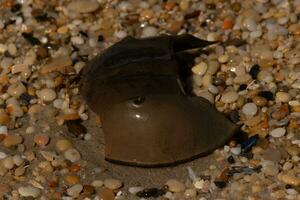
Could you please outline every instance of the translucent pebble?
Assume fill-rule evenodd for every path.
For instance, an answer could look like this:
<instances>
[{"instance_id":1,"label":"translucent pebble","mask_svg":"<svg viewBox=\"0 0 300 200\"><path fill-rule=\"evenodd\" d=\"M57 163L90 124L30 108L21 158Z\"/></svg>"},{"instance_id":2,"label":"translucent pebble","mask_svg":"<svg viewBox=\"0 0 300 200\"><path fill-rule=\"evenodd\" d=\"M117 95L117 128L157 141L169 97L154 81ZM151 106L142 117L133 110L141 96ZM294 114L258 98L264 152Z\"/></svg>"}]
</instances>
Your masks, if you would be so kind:
<instances>
[{"instance_id":1,"label":"translucent pebble","mask_svg":"<svg viewBox=\"0 0 300 200\"><path fill-rule=\"evenodd\" d=\"M43 88L45 89L39 90L36 92L38 97L44 101L48 102L53 101L56 97L56 93L53 89L47 88Z\"/></svg>"},{"instance_id":2,"label":"translucent pebble","mask_svg":"<svg viewBox=\"0 0 300 200\"><path fill-rule=\"evenodd\" d=\"M258 77L257 77L259 81L260 81L264 82L269 83L273 81L273 76L271 72L264 70L263 70L258 73Z\"/></svg>"},{"instance_id":3,"label":"translucent pebble","mask_svg":"<svg viewBox=\"0 0 300 200\"><path fill-rule=\"evenodd\" d=\"M256 114L258 109L257 108L256 104L254 103L246 103L243 107L242 109L243 113L247 116L254 116Z\"/></svg>"},{"instance_id":4,"label":"translucent pebble","mask_svg":"<svg viewBox=\"0 0 300 200\"><path fill-rule=\"evenodd\" d=\"M222 102L227 103L232 103L238 99L239 95L234 91L229 91L231 92L227 92L222 95L221 100Z\"/></svg>"},{"instance_id":5,"label":"translucent pebble","mask_svg":"<svg viewBox=\"0 0 300 200\"><path fill-rule=\"evenodd\" d=\"M122 187L123 184L120 180L111 178L108 178L104 180L104 186L109 189L113 190L118 189L121 187Z\"/></svg>"},{"instance_id":6,"label":"translucent pebble","mask_svg":"<svg viewBox=\"0 0 300 200\"><path fill-rule=\"evenodd\" d=\"M66 159L72 162L76 162L80 160L81 156L79 152L77 152L79 151L73 148L71 148L67 150L64 152L64 155L65 159Z\"/></svg>"},{"instance_id":7,"label":"translucent pebble","mask_svg":"<svg viewBox=\"0 0 300 200\"><path fill-rule=\"evenodd\" d=\"M143 29L141 37L143 38L156 36L158 32L157 28L156 28L152 26L148 26Z\"/></svg>"},{"instance_id":8,"label":"translucent pebble","mask_svg":"<svg viewBox=\"0 0 300 200\"><path fill-rule=\"evenodd\" d=\"M286 129L282 127L278 128L276 128L271 131L270 131L269 135L271 135L273 137L278 138L284 136L286 132Z\"/></svg>"},{"instance_id":9,"label":"translucent pebble","mask_svg":"<svg viewBox=\"0 0 300 200\"><path fill-rule=\"evenodd\" d=\"M250 31L255 31L257 28L257 24L253 18L247 17L244 21L243 23L244 27L248 29Z\"/></svg>"},{"instance_id":10,"label":"translucent pebble","mask_svg":"<svg viewBox=\"0 0 300 200\"><path fill-rule=\"evenodd\" d=\"M192 72L195 74L200 75L204 75L207 69L208 65L204 62L201 62L199 63L192 68Z\"/></svg>"},{"instance_id":11,"label":"translucent pebble","mask_svg":"<svg viewBox=\"0 0 300 200\"><path fill-rule=\"evenodd\" d=\"M26 92L26 88L21 82L17 82L17 83L12 84L8 87L7 92L10 95L14 97L18 97L22 94Z\"/></svg>"},{"instance_id":12,"label":"translucent pebble","mask_svg":"<svg viewBox=\"0 0 300 200\"><path fill-rule=\"evenodd\" d=\"M30 197L37 198L40 194L40 189L32 186L27 186L23 187L19 187L18 190L19 194L24 197Z\"/></svg>"},{"instance_id":13,"label":"translucent pebble","mask_svg":"<svg viewBox=\"0 0 300 200\"><path fill-rule=\"evenodd\" d=\"M183 192L185 189L185 185L177 180L175 179L170 179L164 184L168 186L168 190L172 192Z\"/></svg>"},{"instance_id":14,"label":"translucent pebble","mask_svg":"<svg viewBox=\"0 0 300 200\"><path fill-rule=\"evenodd\" d=\"M78 197L83 188L84 187L80 184L76 184L71 187L67 189L67 194L70 196L74 197Z\"/></svg>"}]
</instances>

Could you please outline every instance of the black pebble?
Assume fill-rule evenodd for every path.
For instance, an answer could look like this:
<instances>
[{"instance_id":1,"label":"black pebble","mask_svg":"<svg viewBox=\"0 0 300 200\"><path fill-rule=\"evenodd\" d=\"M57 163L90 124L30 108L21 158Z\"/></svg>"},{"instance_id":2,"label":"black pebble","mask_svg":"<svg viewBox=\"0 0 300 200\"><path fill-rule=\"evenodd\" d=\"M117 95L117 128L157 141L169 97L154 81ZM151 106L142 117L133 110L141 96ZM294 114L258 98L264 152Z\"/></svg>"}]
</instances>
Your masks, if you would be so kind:
<instances>
[{"instance_id":1,"label":"black pebble","mask_svg":"<svg viewBox=\"0 0 300 200\"><path fill-rule=\"evenodd\" d=\"M217 77L216 77L214 78L213 79L213 84L216 86L220 86L225 85L225 81L224 80Z\"/></svg>"},{"instance_id":2,"label":"black pebble","mask_svg":"<svg viewBox=\"0 0 300 200\"><path fill-rule=\"evenodd\" d=\"M234 160L233 156L229 156L227 159L227 160L230 164L234 164L235 162L235 158Z\"/></svg>"},{"instance_id":3,"label":"black pebble","mask_svg":"<svg viewBox=\"0 0 300 200\"><path fill-rule=\"evenodd\" d=\"M24 33L26 32L22 33L22 36L32 45L37 45L41 44L40 40L34 37L32 33Z\"/></svg>"},{"instance_id":4,"label":"black pebble","mask_svg":"<svg viewBox=\"0 0 300 200\"><path fill-rule=\"evenodd\" d=\"M258 93L258 97L259 96L266 98L268 100L274 100L274 96L272 92L268 91L262 91Z\"/></svg>"},{"instance_id":5,"label":"black pebble","mask_svg":"<svg viewBox=\"0 0 300 200\"><path fill-rule=\"evenodd\" d=\"M229 113L229 118L232 122L236 124L237 123L240 121L240 117L238 111L236 110L234 110Z\"/></svg>"},{"instance_id":6,"label":"black pebble","mask_svg":"<svg viewBox=\"0 0 300 200\"><path fill-rule=\"evenodd\" d=\"M71 134L77 138L83 139L85 134L87 133L87 131L86 127L81 124L81 120L69 120L65 122L66 126L67 124L68 130Z\"/></svg>"},{"instance_id":7,"label":"black pebble","mask_svg":"<svg viewBox=\"0 0 300 200\"><path fill-rule=\"evenodd\" d=\"M260 66L257 64L256 64L252 66L249 73L250 73L250 74L252 78L253 79L257 79L258 74L260 71Z\"/></svg>"},{"instance_id":8,"label":"black pebble","mask_svg":"<svg viewBox=\"0 0 300 200\"><path fill-rule=\"evenodd\" d=\"M143 190L136 193L138 194L135 194L139 197L143 198L158 197L166 193L165 192L165 191L160 189L154 188L147 188Z\"/></svg>"},{"instance_id":9,"label":"black pebble","mask_svg":"<svg viewBox=\"0 0 300 200\"><path fill-rule=\"evenodd\" d=\"M100 42L104 41L104 36L103 35L99 35L98 38L99 43Z\"/></svg>"},{"instance_id":10,"label":"black pebble","mask_svg":"<svg viewBox=\"0 0 300 200\"><path fill-rule=\"evenodd\" d=\"M227 183L223 181L214 181L214 183L217 187L221 189L225 188Z\"/></svg>"},{"instance_id":11,"label":"black pebble","mask_svg":"<svg viewBox=\"0 0 300 200\"><path fill-rule=\"evenodd\" d=\"M21 8L22 7L21 4L17 4L13 5L13 7L11 8L11 12L15 12L14 13L19 11Z\"/></svg>"},{"instance_id":12,"label":"black pebble","mask_svg":"<svg viewBox=\"0 0 300 200\"><path fill-rule=\"evenodd\" d=\"M41 15L35 16L35 19L39 22L44 22L49 20L50 19L47 14L43 14Z\"/></svg>"},{"instance_id":13,"label":"black pebble","mask_svg":"<svg viewBox=\"0 0 300 200\"><path fill-rule=\"evenodd\" d=\"M241 84L239 87L238 91L242 91L246 89L247 88L247 84Z\"/></svg>"}]
</instances>

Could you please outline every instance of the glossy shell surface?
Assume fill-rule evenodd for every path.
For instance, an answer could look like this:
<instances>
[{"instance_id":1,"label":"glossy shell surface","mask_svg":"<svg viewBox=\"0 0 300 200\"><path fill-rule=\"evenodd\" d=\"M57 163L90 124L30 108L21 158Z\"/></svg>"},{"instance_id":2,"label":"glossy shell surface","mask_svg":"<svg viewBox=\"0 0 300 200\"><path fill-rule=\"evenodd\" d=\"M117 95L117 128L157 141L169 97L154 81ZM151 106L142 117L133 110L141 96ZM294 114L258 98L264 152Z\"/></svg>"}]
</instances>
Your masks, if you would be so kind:
<instances>
[{"instance_id":1,"label":"glossy shell surface","mask_svg":"<svg viewBox=\"0 0 300 200\"><path fill-rule=\"evenodd\" d=\"M166 166L184 162L207 154L226 143L236 132L238 128L212 106L206 99L194 96L185 91L185 85L181 74L188 69L187 58L188 53L181 54L187 50L206 47L212 43L190 35L164 36L166 35L152 38L138 39L127 37L106 50L92 60L83 72L81 84L81 93L90 108L100 116L105 138L105 154L106 160L121 164L148 167ZM184 54L184 59L179 56Z\"/></svg>"}]
</instances>

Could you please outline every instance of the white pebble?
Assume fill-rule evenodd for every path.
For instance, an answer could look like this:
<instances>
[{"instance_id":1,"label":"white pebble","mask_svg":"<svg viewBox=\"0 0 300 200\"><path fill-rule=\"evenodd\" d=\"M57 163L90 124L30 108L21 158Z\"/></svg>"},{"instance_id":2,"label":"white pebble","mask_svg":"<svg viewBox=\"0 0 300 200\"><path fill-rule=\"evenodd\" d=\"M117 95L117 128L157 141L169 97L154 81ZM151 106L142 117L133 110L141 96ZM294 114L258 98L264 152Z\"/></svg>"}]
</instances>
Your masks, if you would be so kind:
<instances>
[{"instance_id":1,"label":"white pebble","mask_svg":"<svg viewBox=\"0 0 300 200\"><path fill-rule=\"evenodd\" d=\"M44 101L48 102L53 101L56 97L56 93L53 89L47 88L45 88L36 92L38 97Z\"/></svg>"},{"instance_id":2,"label":"white pebble","mask_svg":"<svg viewBox=\"0 0 300 200\"><path fill-rule=\"evenodd\" d=\"M3 159L2 162L3 167L7 169L12 169L14 166L14 162L12 157L7 157Z\"/></svg>"},{"instance_id":3,"label":"white pebble","mask_svg":"<svg viewBox=\"0 0 300 200\"><path fill-rule=\"evenodd\" d=\"M244 27L248 29L250 31L255 31L257 27L257 24L253 18L247 17L244 21L243 23Z\"/></svg>"},{"instance_id":4,"label":"white pebble","mask_svg":"<svg viewBox=\"0 0 300 200\"><path fill-rule=\"evenodd\" d=\"M254 116L257 112L258 108L257 110L257 107L255 103L247 103L243 106L242 110L245 115L251 117L249 116Z\"/></svg>"},{"instance_id":5,"label":"white pebble","mask_svg":"<svg viewBox=\"0 0 300 200\"><path fill-rule=\"evenodd\" d=\"M120 39L125 38L127 35L128 34L124 31L118 31L114 33L115 36Z\"/></svg>"},{"instance_id":6,"label":"white pebble","mask_svg":"<svg viewBox=\"0 0 300 200\"><path fill-rule=\"evenodd\" d=\"M222 95L221 100L222 102L227 103L232 103L238 99L239 95L234 91L229 91L231 92L227 92Z\"/></svg>"},{"instance_id":7,"label":"white pebble","mask_svg":"<svg viewBox=\"0 0 300 200\"><path fill-rule=\"evenodd\" d=\"M0 134L7 134L8 133L8 129L7 126L0 126Z\"/></svg>"},{"instance_id":8,"label":"white pebble","mask_svg":"<svg viewBox=\"0 0 300 200\"><path fill-rule=\"evenodd\" d=\"M1 160L7 157L7 154L3 152L0 152L0 160Z\"/></svg>"},{"instance_id":9,"label":"white pebble","mask_svg":"<svg viewBox=\"0 0 300 200\"><path fill-rule=\"evenodd\" d=\"M204 75L208 67L208 66L205 62L201 62L199 63L192 68L192 72L195 74L200 75Z\"/></svg>"},{"instance_id":10,"label":"white pebble","mask_svg":"<svg viewBox=\"0 0 300 200\"><path fill-rule=\"evenodd\" d=\"M225 55L221 55L218 59L219 62L222 63L226 63L229 59L229 58L228 54L223 54Z\"/></svg>"},{"instance_id":11,"label":"white pebble","mask_svg":"<svg viewBox=\"0 0 300 200\"><path fill-rule=\"evenodd\" d=\"M40 194L40 189L35 187L29 186L25 186L27 187L22 187L18 188L18 191L21 196L26 197L30 197L37 198Z\"/></svg>"},{"instance_id":12,"label":"white pebble","mask_svg":"<svg viewBox=\"0 0 300 200\"><path fill-rule=\"evenodd\" d=\"M136 193L141 191L144 190L144 187L138 186L140 187L131 187L127 190L132 194L136 194Z\"/></svg>"},{"instance_id":13,"label":"white pebble","mask_svg":"<svg viewBox=\"0 0 300 200\"><path fill-rule=\"evenodd\" d=\"M79 45L84 44L84 41L82 37L76 36L71 38L71 42L76 45Z\"/></svg>"},{"instance_id":14,"label":"white pebble","mask_svg":"<svg viewBox=\"0 0 300 200\"><path fill-rule=\"evenodd\" d=\"M73 148L69 148L71 149L67 149L64 153L64 155L65 159L66 159L72 162L76 162L80 160L81 157L79 152L75 149Z\"/></svg>"},{"instance_id":15,"label":"white pebble","mask_svg":"<svg viewBox=\"0 0 300 200\"><path fill-rule=\"evenodd\" d=\"M24 159L19 155L14 155L13 158L14 163L16 166L20 166L24 161Z\"/></svg>"},{"instance_id":16,"label":"white pebble","mask_svg":"<svg viewBox=\"0 0 300 200\"><path fill-rule=\"evenodd\" d=\"M168 190L172 192L183 192L185 190L185 186L184 184L180 182L175 179L170 179L164 184L168 186Z\"/></svg>"},{"instance_id":17,"label":"white pebble","mask_svg":"<svg viewBox=\"0 0 300 200\"><path fill-rule=\"evenodd\" d=\"M204 188L205 184L205 182L202 178L201 180L198 180L194 182L194 186L196 189L200 189L200 190Z\"/></svg>"},{"instance_id":18,"label":"white pebble","mask_svg":"<svg viewBox=\"0 0 300 200\"><path fill-rule=\"evenodd\" d=\"M281 127L279 128L273 129L269 134L273 137L278 138L284 136L286 132L286 129Z\"/></svg>"},{"instance_id":19,"label":"white pebble","mask_svg":"<svg viewBox=\"0 0 300 200\"><path fill-rule=\"evenodd\" d=\"M123 183L119 180L117 179L107 178L109 179L105 179L104 182L104 186L108 188L109 189L113 190L118 189L121 187L122 187Z\"/></svg>"},{"instance_id":20,"label":"white pebble","mask_svg":"<svg viewBox=\"0 0 300 200\"><path fill-rule=\"evenodd\" d=\"M156 36L158 32L157 30L158 29L152 26L148 26L143 29L141 37L143 38Z\"/></svg>"},{"instance_id":21,"label":"white pebble","mask_svg":"<svg viewBox=\"0 0 300 200\"><path fill-rule=\"evenodd\" d=\"M70 196L74 197L78 197L83 188L84 187L80 184L76 184L71 187L67 189L67 194Z\"/></svg>"},{"instance_id":22,"label":"white pebble","mask_svg":"<svg viewBox=\"0 0 300 200\"><path fill-rule=\"evenodd\" d=\"M219 91L217 87L211 84L209 84L208 87L208 91L212 93L213 94L218 94Z\"/></svg>"},{"instance_id":23,"label":"white pebble","mask_svg":"<svg viewBox=\"0 0 300 200\"><path fill-rule=\"evenodd\" d=\"M239 146L235 147L233 147L230 149L231 153L235 155L239 155L241 152L241 147Z\"/></svg>"}]
</instances>

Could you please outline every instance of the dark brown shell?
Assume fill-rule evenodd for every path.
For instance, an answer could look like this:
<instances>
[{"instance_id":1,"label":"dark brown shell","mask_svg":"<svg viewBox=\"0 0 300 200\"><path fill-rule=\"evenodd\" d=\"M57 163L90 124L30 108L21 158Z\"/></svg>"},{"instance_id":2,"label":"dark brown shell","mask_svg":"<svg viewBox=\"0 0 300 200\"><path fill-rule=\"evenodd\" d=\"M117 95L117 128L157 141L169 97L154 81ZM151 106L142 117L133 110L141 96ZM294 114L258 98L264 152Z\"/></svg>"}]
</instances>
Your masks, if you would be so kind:
<instances>
[{"instance_id":1,"label":"dark brown shell","mask_svg":"<svg viewBox=\"0 0 300 200\"><path fill-rule=\"evenodd\" d=\"M181 54L182 51L195 48L202 48L212 43L202 40L190 35L182 35L180 36L162 36L142 39L126 38L106 50L91 61L84 71L81 84L81 92L89 107L100 116L105 137L105 156L107 160L122 164L151 167L156 166L165 166L190 160L209 153L223 145L231 138L238 128L219 112L204 98L192 96L185 92L182 75L187 68L186 58L189 58L187 54Z\"/></svg>"}]
</instances>

